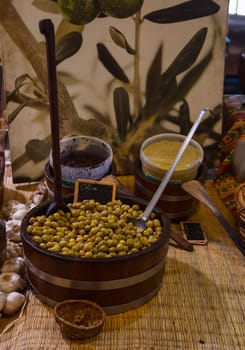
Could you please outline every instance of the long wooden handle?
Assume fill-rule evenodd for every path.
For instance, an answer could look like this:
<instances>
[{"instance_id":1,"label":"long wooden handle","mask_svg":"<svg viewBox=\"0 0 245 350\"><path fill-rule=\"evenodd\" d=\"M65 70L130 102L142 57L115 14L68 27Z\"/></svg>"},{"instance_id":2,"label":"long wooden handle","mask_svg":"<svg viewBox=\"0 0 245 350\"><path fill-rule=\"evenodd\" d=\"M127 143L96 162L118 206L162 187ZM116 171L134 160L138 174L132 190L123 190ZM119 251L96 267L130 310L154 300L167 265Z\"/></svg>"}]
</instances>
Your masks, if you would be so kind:
<instances>
[{"instance_id":1,"label":"long wooden handle","mask_svg":"<svg viewBox=\"0 0 245 350\"><path fill-rule=\"evenodd\" d=\"M59 113L58 102L57 79L56 67L55 52L55 40L54 25L50 19L44 19L39 22L39 28L41 33L45 36L46 42L47 61L48 75L49 96L50 118L52 141L52 147L53 167L55 182L55 192L54 197L57 202L61 202L62 200L61 174L60 157L59 127Z\"/></svg>"}]
</instances>

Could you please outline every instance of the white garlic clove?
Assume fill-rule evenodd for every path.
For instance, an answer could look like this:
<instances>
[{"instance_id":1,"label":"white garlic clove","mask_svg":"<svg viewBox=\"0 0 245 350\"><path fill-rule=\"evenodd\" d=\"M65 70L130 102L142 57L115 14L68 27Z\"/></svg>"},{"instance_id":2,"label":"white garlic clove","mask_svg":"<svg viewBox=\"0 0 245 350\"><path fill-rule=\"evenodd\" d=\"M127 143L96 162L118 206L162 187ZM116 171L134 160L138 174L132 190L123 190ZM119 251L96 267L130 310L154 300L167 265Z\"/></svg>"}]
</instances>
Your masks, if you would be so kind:
<instances>
[{"instance_id":1,"label":"white garlic clove","mask_svg":"<svg viewBox=\"0 0 245 350\"><path fill-rule=\"evenodd\" d=\"M6 301L7 296L6 295L6 294L0 291L0 311L1 313L3 309Z\"/></svg>"},{"instance_id":2,"label":"white garlic clove","mask_svg":"<svg viewBox=\"0 0 245 350\"><path fill-rule=\"evenodd\" d=\"M21 242L21 237L20 230L21 220L8 220L6 223L6 235L9 240L17 243L20 242Z\"/></svg>"},{"instance_id":3,"label":"white garlic clove","mask_svg":"<svg viewBox=\"0 0 245 350\"><path fill-rule=\"evenodd\" d=\"M8 239L7 241L6 250L6 259L10 259L14 257L23 256L23 248L22 243L19 243L13 242Z\"/></svg>"},{"instance_id":4,"label":"white garlic clove","mask_svg":"<svg viewBox=\"0 0 245 350\"><path fill-rule=\"evenodd\" d=\"M7 295L5 304L3 310L3 314L7 316L9 316L13 315L18 312L23 305L25 301L25 296L22 294L18 292L12 292Z\"/></svg>"},{"instance_id":5,"label":"white garlic clove","mask_svg":"<svg viewBox=\"0 0 245 350\"><path fill-rule=\"evenodd\" d=\"M9 200L7 204L1 208L3 209L1 210L4 216L7 220L9 219L13 219L13 216L15 212L19 209L24 209L26 205L16 200Z\"/></svg>"},{"instance_id":6,"label":"white garlic clove","mask_svg":"<svg viewBox=\"0 0 245 350\"><path fill-rule=\"evenodd\" d=\"M26 287L26 283L24 279L18 274L14 272L2 272L0 275L0 289L2 292L9 293L15 291L22 290Z\"/></svg>"},{"instance_id":7,"label":"white garlic clove","mask_svg":"<svg viewBox=\"0 0 245 350\"><path fill-rule=\"evenodd\" d=\"M1 268L1 272L14 272L19 274L22 276L24 275L25 269L25 262L24 258L17 256L19 257L16 257L9 259L5 261Z\"/></svg>"},{"instance_id":8,"label":"white garlic clove","mask_svg":"<svg viewBox=\"0 0 245 350\"><path fill-rule=\"evenodd\" d=\"M12 219L15 220L22 220L26 214L27 212L27 208L26 210L25 204L22 208L22 206L18 207L16 211L15 212L14 214L13 212Z\"/></svg>"},{"instance_id":9,"label":"white garlic clove","mask_svg":"<svg viewBox=\"0 0 245 350\"><path fill-rule=\"evenodd\" d=\"M15 220L11 219L11 220L6 221L6 233L14 229L16 230L20 228L21 222L21 220Z\"/></svg>"}]
</instances>

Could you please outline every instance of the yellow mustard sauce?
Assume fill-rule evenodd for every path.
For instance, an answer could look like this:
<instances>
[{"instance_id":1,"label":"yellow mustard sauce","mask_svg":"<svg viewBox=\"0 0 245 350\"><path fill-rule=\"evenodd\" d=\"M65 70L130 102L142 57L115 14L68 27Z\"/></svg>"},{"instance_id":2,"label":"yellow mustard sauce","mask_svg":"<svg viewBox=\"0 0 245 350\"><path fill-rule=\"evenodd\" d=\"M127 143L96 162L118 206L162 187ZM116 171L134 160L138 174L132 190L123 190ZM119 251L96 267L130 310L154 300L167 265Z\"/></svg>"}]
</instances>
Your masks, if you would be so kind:
<instances>
[{"instance_id":1,"label":"yellow mustard sauce","mask_svg":"<svg viewBox=\"0 0 245 350\"><path fill-rule=\"evenodd\" d=\"M144 148L144 152L145 156L149 158L150 163L154 166L163 170L168 170L176 156L182 144L181 142L172 140L163 140L158 142L150 144ZM185 170L189 168L200 156L200 151L196 148L190 145L188 145L175 170Z\"/></svg>"}]
</instances>

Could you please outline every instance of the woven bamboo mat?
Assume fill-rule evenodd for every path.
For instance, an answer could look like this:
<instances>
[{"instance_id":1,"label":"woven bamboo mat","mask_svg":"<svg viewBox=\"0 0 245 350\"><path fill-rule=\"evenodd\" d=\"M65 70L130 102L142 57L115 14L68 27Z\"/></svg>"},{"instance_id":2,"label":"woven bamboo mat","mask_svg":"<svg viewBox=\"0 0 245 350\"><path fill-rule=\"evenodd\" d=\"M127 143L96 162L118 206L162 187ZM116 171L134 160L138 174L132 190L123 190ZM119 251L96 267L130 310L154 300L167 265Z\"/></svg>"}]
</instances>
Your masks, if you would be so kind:
<instances>
[{"instance_id":1,"label":"woven bamboo mat","mask_svg":"<svg viewBox=\"0 0 245 350\"><path fill-rule=\"evenodd\" d=\"M107 316L103 331L96 337L84 343L76 343L63 339L59 329L55 322L52 309L44 305L30 292L29 301L22 317L18 319L14 327L0 337L0 350L52 350L56 349L63 350L138 350L215 349L220 350L245 349L245 285L244 258L215 218L206 207L200 205L198 211L191 219L201 221L205 226L209 242L205 247L196 247L192 253L170 246L167 259L166 270L162 286L158 294L150 302L139 308L119 315ZM206 185L223 214L232 222L229 212L218 198L210 180ZM127 186L132 187L133 178L127 177L120 179ZM28 192L24 186L18 195L28 196ZM11 198L13 193L11 188L7 189ZM5 193L5 201L8 197L8 193ZM0 325L7 321L0 320Z\"/></svg>"}]
</instances>

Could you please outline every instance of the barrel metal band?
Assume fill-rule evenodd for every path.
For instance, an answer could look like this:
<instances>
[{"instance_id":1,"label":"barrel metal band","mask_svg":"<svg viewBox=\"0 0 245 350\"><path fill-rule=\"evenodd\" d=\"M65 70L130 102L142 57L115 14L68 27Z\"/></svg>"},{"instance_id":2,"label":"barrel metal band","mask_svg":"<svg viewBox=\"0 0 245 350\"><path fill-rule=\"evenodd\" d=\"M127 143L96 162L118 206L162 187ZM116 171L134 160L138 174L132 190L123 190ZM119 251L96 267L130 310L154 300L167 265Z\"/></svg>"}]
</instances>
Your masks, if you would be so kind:
<instances>
[{"instance_id":1,"label":"barrel metal band","mask_svg":"<svg viewBox=\"0 0 245 350\"><path fill-rule=\"evenodd\" d=\"M177 202L178 201L188 201L192 198L189 194L177 195L171 195L163 194L160 198L161 201ZM148 189L144 187L140 184L138 184L139 189L143 191L146 195L152 197L152 192Z\"/></svg>"},{"instance_id":2,"label":"barrel metal band","mask_svg":"<svg viewBox=\"0 0 245 350\"><path fill-rule=\"evenodd\" d=\"M185 211L174 213L169 213L166 211L165 211L167 215L168 215L170 219L177 219L185 217L189 217L191 215L195 212L195 208L191 208L191 209Z\"/></svg>"},{"instance_id":3,"label":"barrel metal band","mask_svg":"<svg viewBox=\"0 0 245 350\"><path fill-rule=\"evenodd\" d=\"M163 268L165 261L165 259L162 260L157 264L150 269L139 274L125 278L106 281L87 281L73 280L55 276L46 272L42 271L36 267L26 258L27 268L37 277L51 284L61 287L66 288L86 290L106 290L123 288L131 286L137 284L146 280L150 278Z\"/></svg>"},{"instance_id":4,"label":"barrel metal band","mask_svg":"<svg viewBox=\"0 0 245 350\"><path fill-rule=\"evenodd\" d=\"M141 306L145 304L153 298L158 292L161 287L162 283L162 281L161 281L156 288L144 296L126 303L115 305L106 306L102 305L103 309L107 315L113 315L131 310ZM27 275L28 281L35 295L44 303L52 307L54 307L58 302L44 295L40 294L37 290L32 284Z\"/></svg>"}]
</instances>

